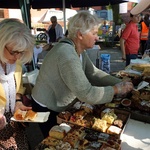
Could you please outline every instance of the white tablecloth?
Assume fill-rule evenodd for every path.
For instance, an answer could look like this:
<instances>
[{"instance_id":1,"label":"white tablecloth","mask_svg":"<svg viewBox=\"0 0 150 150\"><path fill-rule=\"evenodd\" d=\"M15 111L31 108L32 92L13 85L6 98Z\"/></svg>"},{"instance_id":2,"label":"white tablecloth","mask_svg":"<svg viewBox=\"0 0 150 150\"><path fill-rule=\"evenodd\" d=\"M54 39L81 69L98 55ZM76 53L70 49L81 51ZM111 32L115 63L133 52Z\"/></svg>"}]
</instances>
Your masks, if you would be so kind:
<instances>
[{"instance_id":1,"label":"white tablecloth","mask_svg":"<svg viewBox=\"0 0 150 150\"><path fill-rule=\"evenodd\" d=\"M129 120L123 134L121 135L122 145L122 149L120 150L150 150L150 124L138 121L131 119L129 119Z\"/></svg>"}]
</instances>

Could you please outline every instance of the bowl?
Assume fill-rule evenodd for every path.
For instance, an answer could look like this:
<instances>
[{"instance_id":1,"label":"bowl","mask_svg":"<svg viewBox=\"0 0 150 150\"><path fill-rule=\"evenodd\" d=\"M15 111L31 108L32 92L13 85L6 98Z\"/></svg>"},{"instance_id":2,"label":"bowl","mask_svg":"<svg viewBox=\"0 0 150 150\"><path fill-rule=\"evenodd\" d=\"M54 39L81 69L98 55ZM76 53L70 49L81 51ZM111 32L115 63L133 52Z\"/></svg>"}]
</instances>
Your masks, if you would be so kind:
<instances>
[{"instance_id":1,"label":"bowl","mask_svg":"<svg viewBox=\"0 0 150 150\"><path fill-rule=\"evenodd\" d=\"M131 105L131 100L126 98L122 100L121 103L123 106L127 106L126 107Z\"/></svg>"}]
</instances>

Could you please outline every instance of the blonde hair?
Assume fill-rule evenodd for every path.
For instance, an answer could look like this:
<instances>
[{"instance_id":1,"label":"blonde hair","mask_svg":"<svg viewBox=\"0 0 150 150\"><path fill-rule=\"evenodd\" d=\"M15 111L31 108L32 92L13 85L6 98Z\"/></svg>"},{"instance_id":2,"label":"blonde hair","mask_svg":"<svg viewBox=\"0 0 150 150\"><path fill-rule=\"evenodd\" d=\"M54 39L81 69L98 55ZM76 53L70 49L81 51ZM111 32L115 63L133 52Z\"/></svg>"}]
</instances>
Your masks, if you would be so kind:
<instances>
[{"instance_id":1,"label":"blonde hair","mask_svg":"<svg viewBox=\"0 0 150 150\"><path fill-rule=\"evenodd\" d=\"M7 59L4 56L4 51L5 47L11 47L13 48L12 51L16 51L21 52L23 51L25 53L21 56L20 60L22 63L26 63L30 61L31 61L33 54L33 50L35 42L35 39L33 35L32 35L30 30L24 23L17 19L11 18L7 19L4 19L4 20L0 22L0 46L1 44L0 51L0 61L4 63L7 63Z\"/></svg>"},{"instance_id":2,"label":"blonde hair","mask_svg":"<svg viewBox=\"0 0 150 150\"><path fill-rule=\"evenodd\" d=\"M99 26L100 22L101 24L101 19L100 19L95 15L90 14L90 12L88 11L81 11L79 12L69 20L68 27L68 37L71 38L76 38L77 32L79 31L83 34L85 34L90 31L96 26Z\"/></svg>"}]
</instances>

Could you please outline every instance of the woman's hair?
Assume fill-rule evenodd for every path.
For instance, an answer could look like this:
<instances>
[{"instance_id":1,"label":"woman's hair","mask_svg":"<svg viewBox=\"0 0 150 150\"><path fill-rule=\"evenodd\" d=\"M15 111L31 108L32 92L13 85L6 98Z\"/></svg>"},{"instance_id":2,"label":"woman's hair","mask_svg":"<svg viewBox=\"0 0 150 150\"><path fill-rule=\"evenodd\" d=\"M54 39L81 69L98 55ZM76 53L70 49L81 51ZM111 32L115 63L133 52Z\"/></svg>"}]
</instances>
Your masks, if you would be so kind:
<instances>
[{"instance_id":1,"label":"woman's hair","mask_svg":"<svg viewBox=\"0 0 150 150\"><path fill-rule=\"evenodd\" d=\"M12 48L12 51L16 51L21 52L23 51L24 53L20 59L21 62L22 60L22 63L26 63L30 61L31 61L33 54L33 50L35 42L35 39L33 35L32 35L30 30L24 23L17 19L10 18L8 19L4 19L4 20L0 22L0 46L1 44L0 51L0 61L4 63L7 63L7 59L4 56L4 51L5 47L9 47Z\"/></svg>"},{"instance_id":2,"label":"woman's hair","mask_svg":"<svg viewBox=\"0 0 150 150\"><path fill-rule=\"evenodd\" d=\"M87 11L81 11L79 12L69 20L68 27L68 37L71 38L76 38L77 32L79 31L83 34L85 34L90 31L96 26L99 26L101 22L101 20L96 16L89 13L91 12Z\"/></svg>"}]
</instances>

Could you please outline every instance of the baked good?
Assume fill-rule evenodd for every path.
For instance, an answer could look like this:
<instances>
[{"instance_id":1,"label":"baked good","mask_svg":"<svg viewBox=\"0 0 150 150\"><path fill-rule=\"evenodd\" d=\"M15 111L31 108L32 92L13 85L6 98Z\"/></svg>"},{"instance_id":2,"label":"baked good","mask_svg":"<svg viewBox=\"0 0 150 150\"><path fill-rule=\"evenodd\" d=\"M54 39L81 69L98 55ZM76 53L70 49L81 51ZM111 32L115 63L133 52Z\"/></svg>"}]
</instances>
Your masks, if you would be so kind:
<instances>
[{"instance_id":1,"label":"baked good","mask_svg":"<svg viewBox=\"0 0 150 150\"><path fill-rule=\"evenodd\" d=\"M108 107L114 107L112 108L116 107L116 104L114 103L106 103L105 106Z\"/></svg>"},{"instance_id":2,"label":"baked good","mask_svg":"<svg viewBox=\"0 0 150 150\"><path fill-rule=\"evenodd\" d=\"M52 137L49 136L43 140L42 143L43 144L50 146L54 146L54 147L59 144L60 140L56 139Z\"/></svg>"},{"instance_id":3,"label":"baked good","mask_svg":"<svg viewBox=\"0 0 150 150\"><path fill-rule=\"evenodd\" d=\"M54 138L57 139L61 140L65 137L66 133L64 129L60 126L58 125L56 125L52 127L49 132L49 136Z\"/></svg>"},{"instance_id":4,"label":"baked good","mask_svg":"<svg viewBox=\"0 0 150 150\"><path fill-rule=\"evenodd\" d=\"M78 135L72 133L68 133L64 138L63 140L64 142L68 142L71 146L73 148L77 148L79 143Z\"/></svg>"},{"instance_id":5,"label":"baked good","mask_svg":"<svg viewBox=\"0 0 150 150\"><path fill-rule=\"evenodd\" d=\"M28 110L26 113L25 118L25 120L31 120L31 121L35 119L37 115L37 112L36 112L32 110Z\"/></svg>"},{"instance_id":6,"label":"baked good","mask_svg":"<svg viewBox=\"0 0 150 150\"><path fill-rule=\"evenodd\" d=\"M15 110L14 117L16 120L24 120L25 116L27 111L23 111L19 109L16 111Z\"/></svg>"},{"instance_id":7,"label":"baked good","mask_svg":"<svg viewBox=\"0 0 150 150\"><path fill-rule=\"evenodd\" d=\"M150 67L150 64L134 64L130 67L134 70L140 71L144 71L144 69Z\"/></svg>"},{"instance_id":8,"label":"baked good","mask_svg":"<svg viewBox=\"0 0 150 150\"><path fill-rule=\"evenodd\" d=\"M80 110L76 111L74 114L73 112L73 116L74 116L79 119L83 119L84 117L87 113L85 110Z\"/></svg>"},{"instance_id":9,"label":"baked good","mask_svg":"<svg viewBox=\"0 0 150 150\"><path fill-rule=\"evenodd\" d=\"M89 104L85 103L84 102L81 106L81 109L85 110L85 112L90 113L94 112L93 111L93 106Z\"/></svg>"},{"instance_id":10,"label":"baked good","mask_svg":"<svg viewBox=\"0 0 150 150\"><path fill-rule=\"evenodd\" d=\"M67 142L60 141L58 145L56 146L56 150L71 150L72 149L71 145Z\"/></svg>"},{"instance_id":11,"label":"baked good","mask_svg":"<svg viewBox=\"0 0 150 150\"><path fill-rule=\"evenodd\" d=\"M115 113L111 112L109 112L105 114L102 118L102 120L106 120L108 124L112 124L117 117Z\"/></svg>"},{"instance_id":12,"label":"baked good","mask_svg":"<svg viewBox=\"0 0 150 150\"><path fill-rule=\"evenodd\" d=\"M60 113L59 112L58 117L67 121L69 120L72 114L68 111L64 111Z\"/></svg>"},{"instance_id":13,"label":"baked good","mask_svg":"<svg viewBox=\"0 0 150 150\"><path fill-rule=\"evenodd\" d=\"M140 95L140 99L144 100L148 100L149 102L150 98L150 91L141 91Z\"/></svg>"},{"instance_id":14,"label":"baked good","mask_svg":"<svg viewBox=\"0 0 150 150\"><path fill-rule=\"evenodd\" d=\"M113 134L118 135L121 133L122 129L113 125L111 125L107 130L108 135L109 134Z\"/></svg>"},{"instance_id":15,"label":"baked good","mask_svg":"<svg viewBox=\"0 0 150 150\"><path fill-rule=\"evenodd\" d=\"M14 114L14 118L17 120L34 120L37 115L37 112L35 112L32 110L25 111L18 109Z\"/></svg>"},{"instance_id":16,"label":"baked good","mask_svg":"<svg viewBox=\"0 0 150 150\"><path fill-rule=\"evenodd\" d=\"M107 113L111 112L114 113L114 109L108 108L104 109L101 113L101 118Z\"/></svg>"},{"instance_id":17,"label":"baked good","mask_svg":"<svg viewBox=\"0 0 150 150\"><path fill-rule=\"evenodd\" d=\"M108 128L107 121L106 120L102 120L98 118L94 118L94 122L92 128L93 129L94 129L98 131L106 132L107 128Z\"/></svg>"},{"instance_id":18,"label":"baked good","mask_svg":"<svg viewBox=\"0 0 150 150\"><path fill-rule=\"evenodd\" d=\"M124 127L123 126L123 121L120 119L116 119L113 124L116 126L118 126L120 128Z\"/></svg>"},{"instance_id":19,"label":"baked good","mask_svg":"<svg viewBox=\"0 0 150 150\"><path fill-rule=\"evenodd\" d=\"M150 76L150 66L145 68L144 69L144 70L142 74L144 76Z\"/></svg>"},{"instance_id":20,"label":"baked good","mask_svg":"<svg viewBox=\"0 0 150 150\"><path fill-rule=\"evenodd\" d=\"M83 150L87 148L89 144L89 141L85 139L83 139L79 141L79 143L78 150Z\"/></svg>"}]
</instances>

